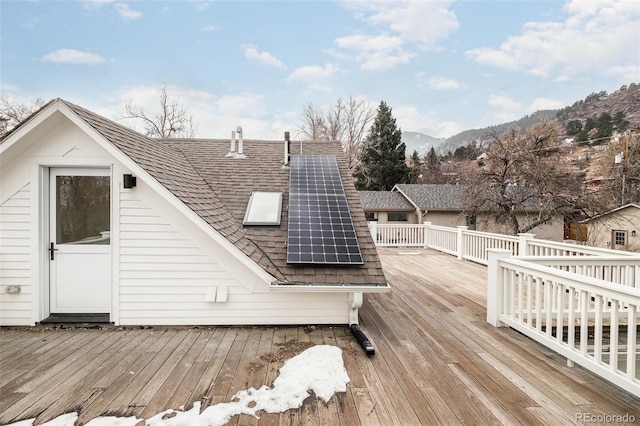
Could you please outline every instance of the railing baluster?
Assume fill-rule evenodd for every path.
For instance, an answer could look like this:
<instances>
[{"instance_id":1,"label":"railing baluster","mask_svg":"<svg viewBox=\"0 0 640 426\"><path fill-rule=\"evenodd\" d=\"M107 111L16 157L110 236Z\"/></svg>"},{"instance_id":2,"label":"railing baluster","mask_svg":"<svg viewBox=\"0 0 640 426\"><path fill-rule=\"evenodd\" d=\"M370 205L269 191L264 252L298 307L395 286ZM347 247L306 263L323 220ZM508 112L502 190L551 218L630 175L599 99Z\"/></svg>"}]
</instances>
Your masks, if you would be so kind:
<instances>
[{"instance_id":1,"label":"railing baluster","mask_svg":"<svg viewBox=\"0 0 640 426\"><path fill-rule=\"evenodd\" d=\"M557 304L556 321L556 339L559 344L563 343L562 342L564 325L564 302L565 286L558 282L556 285L556 291L557 295L556 300Z\"/></svg>"},{"instance_id":2,"label":"railing baluster","mask_svg":"<svg viewBox=\"0 0 640 426\"><path fill-rule=\"evenodd\" d=\"M568 326L567 343L570 350L575 350L575 300L576 294L574 288L569 288L568 313Z\"/></svg>"},{"instance_id":3,"label":"railing baluster","mask_svg":"<svg viewBox=\"0 0 640 426\"><path fill-rule=\"evenodd\" d=\"M611 300L610 315L610 328L609 351L609 356L610 368L612 372L616 372L618 369L618 312L618 301L614 299Z\"/></svg>"},{"instance_id":4,"label":"railing baluster","mask_svg":"<svg viewBox=\"0 0 640 426\"><path fill-rule=\"evenodd\" d=\"M636 362L637 352L636 348L637 342L636 331L638 322L637 311L637 305L629 305L628 308L627 341L627 346L626 375L627 379L632 381L638 379L636 376Z\"/></svg>"},{"instance_id":5,"label":"railing baluster","mask_svg":"<svg viewBox=\"0 0 640 426\"><path fill-rule=\"evenodd\" d=\"M589 296L587 291L581 289L580 294L580 311L581 315L580 324L580 350L582 357L588 357L588 316Z\"/></svg>"},{"instance_id":6,"label":"railing baluster","mask_svg":"<svg viewBox=\"0 0 640 426\"><path fill-rule=\"evenodd\" d=\"M595 293L595 307L594 330L594 357L597 363L602 363L602 347L603 329L602 331L603 323L603 299L601 295Z\"/></svg>"}]
</instances>

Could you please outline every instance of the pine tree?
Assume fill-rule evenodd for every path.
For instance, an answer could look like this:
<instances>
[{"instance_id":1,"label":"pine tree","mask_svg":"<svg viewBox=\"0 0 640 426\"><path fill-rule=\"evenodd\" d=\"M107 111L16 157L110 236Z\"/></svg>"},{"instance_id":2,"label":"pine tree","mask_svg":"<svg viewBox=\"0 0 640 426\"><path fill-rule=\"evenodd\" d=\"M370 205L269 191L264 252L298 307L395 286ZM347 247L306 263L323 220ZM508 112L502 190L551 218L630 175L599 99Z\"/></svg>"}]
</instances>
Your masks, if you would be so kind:
<instances>
[{"instance_id":1,"label":"pine tree","mask_svg":"<svg viewBox=\"0 0 640 426\"><path fill-rule=\"evenodd\" d=\"M406 146L401 140L401 131L397 126L390 107L383 100L377 109L377 113L364 145L359 164L354 175L357 180L356 188L360 190L374 190L387 191L392 189L396 183L411 183L411 171L405 162Z\"/></svg>"}]
</instances>

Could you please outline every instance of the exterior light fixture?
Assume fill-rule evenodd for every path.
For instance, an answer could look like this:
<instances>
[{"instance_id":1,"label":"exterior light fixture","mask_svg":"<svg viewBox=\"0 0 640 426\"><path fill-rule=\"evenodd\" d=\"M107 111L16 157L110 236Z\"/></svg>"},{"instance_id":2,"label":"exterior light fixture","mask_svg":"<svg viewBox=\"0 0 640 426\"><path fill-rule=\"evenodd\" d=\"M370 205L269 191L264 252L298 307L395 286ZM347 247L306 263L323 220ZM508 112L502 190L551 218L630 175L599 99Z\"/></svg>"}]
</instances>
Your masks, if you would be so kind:
<instances>
[{"instance_id":1,"label":"exterior light fixture","mask_svg":"<svg viewBox=\"0 0 640 426\"><path fill-rule=\"evenodd\" d=\"M132 188L136 186L136 177L131 174L124 174L123 177L123 187L126 188Z\"/></svg>"}]
</instances>

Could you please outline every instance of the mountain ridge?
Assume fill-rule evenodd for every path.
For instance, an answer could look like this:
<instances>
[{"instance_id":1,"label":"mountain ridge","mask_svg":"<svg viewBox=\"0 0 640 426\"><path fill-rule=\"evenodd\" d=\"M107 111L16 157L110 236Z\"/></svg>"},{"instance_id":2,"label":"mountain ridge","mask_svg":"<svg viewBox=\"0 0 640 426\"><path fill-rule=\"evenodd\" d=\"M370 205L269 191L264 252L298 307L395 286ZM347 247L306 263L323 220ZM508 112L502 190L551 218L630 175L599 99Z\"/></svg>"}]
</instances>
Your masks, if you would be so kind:
<instances>
[{"instance_id":1,"label":"mountain ridge","mask_svg":"<svg viewBox=\"0 0 640 426\"><path fill-rule=\"evenodd\" d=\"M563 108L551 110L540 110L514 121L489 126L479 129L469 129L447 138L436 138L423 133L407 131L402 133L402 141L406 146L406 155L411 156L415 149L421 156L425 156L432 146L438 154L444 155L461 146L466 146L470 143L483 140L489 135L495 133L499 135L514 127L525 131L542 119L557 120L565 132L561 137L571 136L566 133L567 126L570 121L580 121L583 125L590 119L595 119L603 113L613 116L620 111L625 114L625 118L629 123L629 128L636 129L640 128L640 85L632 82L609 94L605 91L594 92L569 106Z\"/></svg>"}]
</instances>

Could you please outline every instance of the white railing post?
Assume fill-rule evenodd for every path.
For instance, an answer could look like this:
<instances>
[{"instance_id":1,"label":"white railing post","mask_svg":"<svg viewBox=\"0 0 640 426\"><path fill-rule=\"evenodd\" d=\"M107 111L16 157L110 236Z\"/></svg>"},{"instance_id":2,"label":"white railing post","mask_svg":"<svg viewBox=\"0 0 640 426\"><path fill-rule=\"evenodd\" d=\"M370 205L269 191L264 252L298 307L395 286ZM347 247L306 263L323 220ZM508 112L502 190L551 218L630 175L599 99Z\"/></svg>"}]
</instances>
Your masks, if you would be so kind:
<instances>
[{"instance_id":1,"label":"white railing post","mask_svg":"<svg viewBox=\"0 0 640 426\"><path fill-rule=\"evenodd\" d=\"M487 281L487 322L496 327L500 327L505 325L499 319L504 305L503 301L504 297L504 275L498 265L499 259L510 257L512 253L508 250L498 249L487 249L488 260Z\"/></svg>"},{"instance_id":2,"label":"white railing post","mask_svg":"<svg viewBox=\"0 0 640 426\"><path fill-rule=\"evenodd\" d=\"M528 244L528 240L531 240L535 238L535 234L529 233L519 233L518 235L519 239L518 246L518 251L517 255L522 257L523 256L528 256L529 254Z\"/></svg>"},{"instance_id":3,"label":"white railing post","mask_svg":"<svg viewBox=\"0 0 640 426\"><path fill-rule=\"evenodd\" d=\"M370 231L374 242L374 244L378 245L377 232L377 221L370 221L372 222L368 222Z\"/></svg>"},{"instance_id":4,"label":"white railing post","mask_svg":"<svg viewBox=\"0 0 640 426\"><path fill-rule=\"evenodd\" d=\"M469 228L466 226L457 226L457 241L456 245L457 257L459 260L463 260L465 247L464 246L464 237L463 233Z\"/></svg>"},{"instance_id":5,"label":"white railing post","mask_svg":"<svg viewBox=\"0 0 640 426\"><path fill-rule=\"evenodd\" d=\"M424 248L428 248L428 247L430 243L430 227L432 223L433 222L427 221L426 221L422 224L424 224L424 237L423 235L424 241Z\"/></svg>"}]
</instances>

